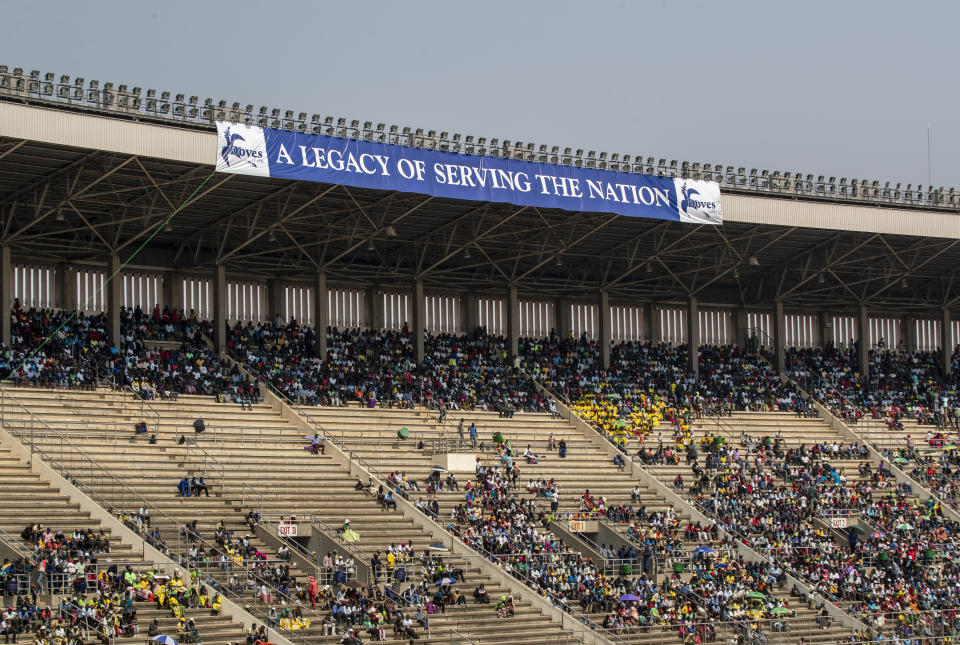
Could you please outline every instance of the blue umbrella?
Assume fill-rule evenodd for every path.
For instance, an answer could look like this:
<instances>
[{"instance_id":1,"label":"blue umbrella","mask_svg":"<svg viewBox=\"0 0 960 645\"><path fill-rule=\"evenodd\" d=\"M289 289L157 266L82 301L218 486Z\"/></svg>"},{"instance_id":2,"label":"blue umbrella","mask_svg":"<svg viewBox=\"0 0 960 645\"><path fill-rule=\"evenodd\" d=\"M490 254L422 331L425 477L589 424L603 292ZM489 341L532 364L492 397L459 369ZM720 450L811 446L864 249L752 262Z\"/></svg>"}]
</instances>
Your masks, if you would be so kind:
<instances>
[{"instance_id":1,"label":"blue umbrella","mask_svg":"<svg viewBox=\"0 0 960 645\"><path fill-rule=\"evenodd\" d=\"M178 645L177 641L171 637L166 635L159 635L151 639L160 645Z\"/></svg>"},{"instance_id":2,"label":"blue umbrella","mask_svg":"<svg viewBox=\"0 0 960 645\"><path fill-rule=\"evenodd\" d=\"M641 598L633 594L625 594L620 596L618 600L621 601L640 601Z\"/></svg>"},{"instance_id":3,"label":"blue umbrella","mask_svg":"<svg viewBox=\"0 0 960 645\"><path fill-rule=\"evenodd\" d=\"M704 553L705 554L713 553L714 551L711 547L707 546L699 546L694 550L694 554Z\"/></svg>"},{"instance_id":4,"label":"blue umbrella","mask_svg":"<svg viewBox=\"0 0 960 645\"><path fill-rule=\"evenodd\" d=\"M444 577L435 583L435 586L441 587L440 586L456 584L457 580L451 577Z\"/></svg>"}]
</instances>

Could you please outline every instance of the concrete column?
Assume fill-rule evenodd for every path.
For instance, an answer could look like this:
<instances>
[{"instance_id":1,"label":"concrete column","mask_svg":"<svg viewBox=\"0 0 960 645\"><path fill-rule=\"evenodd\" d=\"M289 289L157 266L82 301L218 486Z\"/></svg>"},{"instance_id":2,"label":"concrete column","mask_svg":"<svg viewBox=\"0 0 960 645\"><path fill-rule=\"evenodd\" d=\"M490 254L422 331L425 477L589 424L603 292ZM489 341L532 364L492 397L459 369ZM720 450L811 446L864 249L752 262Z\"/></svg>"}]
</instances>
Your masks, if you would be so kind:
<instances>
[{"instance_id":1,"label":"concrete column","mask_svg":"<svg viewBox=\"0 0 960 645\"><path fill-rule=\"evenodd\" d=\"M784 309L782 300L776 300L773 315L774 348L775 356L775 366L778 373L782 375L786 370L785 360L786 340L786 329ZM762 340L760 344L764 344Z\"/></svg>"},{"instance_id":2,"label":"concrete column","mask_svg":"<svg viewBox=\"0 0 960 645\"><path fill-rule=\"evenodd\" d=\"M643 306L645 321L645 338L652 344L659 344L661 335L660 320L655 303L648 303Z\"/></svg>"},{"instance_id":3,"label":"concrete column","mask_svg":"<svg viewBox=\"0 0 960 645\"><path fill-rule=\"evenodd\" d=\"M313 312L314 346L314 351L317 356L325 358L327 351L327 328L329 324L329 307L326 272L318 271L315 275L314 287Z\"/></svg>"},{"instance_id":4,"label":"concrete column","mask_svg":"<svg viewBox=\"0 0 960 645\"><path fill-rule=\"evenodd\" d=\"M265 320L274 324L281 323L286 324L284 313L283 301L284 297L284 286L280 279L272 279L267 282L267 310L265 314Z\"/></svg>"},{"instance_id":5,"label":"concrete column","mask_svg":"<svg viewBox=\"0 0 960 645\"><path fill-rule=\"evenodd\" d=\"M610 348L612 336L612 323L611 310L609 300L609 293L605 290L600 292L599 303L599 338L601 362L604 369L608 369L610 365Z\"/></svg>"},{"instance_id":6,"label":"concrete column","mask_svg":"<svg viewBox=\"0 0 960 645\"><path fill-rule=\"evenodd\" d=\"M422 280L415 280L413 286L412 319L410 329L414 337L414 344L416 359L418 364L423 362L425 353L424 342L424 338L426 319L425 297L424 286Z\"/></svg>"},{"instance_id":7,"label":"concrete column","mask_svg":"<svg viewBox=\"0 0 960 645\"><path fill-rule=\"evenodd\" d=\"M13 276L10 247L7 244L0 247L0 302L2 302L2 323L0 323L0 339L4 343L9 343L11 340L11 319L10 314L13 304Z\"/></svg>"},{"instance_id":8,"label":"concrete column","mask_svg":"<svg viewBox=\"0 0 960 645\"><path fill-rule=\"evenodd\" d=\"M915 334L916 321L915 317L908 315L901 320L901 333L902 347L896 347L910 353L915 350L916 340L916 332Z\"/></svg>"},{"instance_id":9,"label":"concrete column","mask_svg":"<svg viewBox=\"0 0 960 645\"><path fill-rule=\"evenodd\" d=\"M463 332L469 336L473 336L480 325L479 318L479 299L477 295L473 293L465 293L461 299L462 325Z\"/></svg>"},{"instance_id":10,"label":"concrete column","mask_svg":"<svg viewBox=\"0 0 960 645\"><path fill-rule=\"evenodd\" d=\"M508 361L512 364L513 358L518 355L520 323L519 316L519 302L517 290L516 286L510 285L508 289L506 301L506 315L508 346Z\"/></svg>"},{"instance_id":11,"label":"concrete column","mask_svg":"<svg viewBox=\"0 0 960 645\"><path fill-rule=\"evenodd\" d=\"M823 311L818 311L817 316L818 324L817 328L818 336L818 345L822 348L827 346L832 340L832 326L829 314Z\"/></svg>"},{"instance_id":12,"label":"concrete column","mask_svg":"<svg viewBox=\"0 0 960 645\"><path fill-rule=\"evenodd\" d=\"M163 284L163 301L160 308L168 307L172 310L182 311L184 307L183 296L183 276L174 270L163 274L162 278Z\"/></svg>"},{"instance_id":13,"label":"concrete column","mask_svg":"<svg viewBox=\"0 0 960 645\"><path fill-rule=\"evenodd\" d=\"M698 304L695 296L691 296L688 303L687 322L688 365L688 370L698 377L699 373L699 363L698 359L699 349L699 325Z\"/></svg>"},{"instance_id":14,"label":"concrete column","mask_svg":"<svg viewBox=\"0 0 960 645\"><path fill-rule=\"evenodd\" d=\"M225 270L225 265L218 263L214 268L212 280L213 298L213 338L215 351L219 353L225 351L227 334L226 320L227 316L227 288Z\"/></svg>"},{"instance_id":15,"label":"concrete column","mask_svg":"<svg viewBox=\"0 0 960 645\"><path fill-rule=\"evenodd\" d=\"M742 347L747 347L749 344L748 317L746 309L742 308L736 309L734 314L735 328L735 335L736 343Z\"/></svg>"},{"instance_id":16,"label":"concrete column","mask_svg":"<svg viewBox=\"0 0 960 645\"><path fill-rule=\"evenodd\" d=\"M367 328L377 330L383 329L384 325L383 314L383 296L379 289L375 286L371 286L364 290L364 303L365 309L364 313L365 319L365 324Z\"/></svg>"},{"instance_id":17,"label":"concrete column","mask_svg":"<svg viewBox=\"0 0 960 645\"><path fill-rule=\"evenodd\" d=\"M952 363L953 343L951 325L951 318L950 311L947 307L943 307L942 311L941 332L941 340L940 344L942 349L943 371L946 376L952 374Z\"/></svg>"},{"instance_id":18,"label":"concrete column","mask_svg":"<svg viewBox=\"0 0 960 645\"><path fill-rule=\"evenodd\" d=\"M70 305L76 300L72 296L75 286L75 280L73 271L69 270L67 263L58 263L54 269L54 284L51 304L53 308L72 312L75 308L75 304Z\"/></svg>"},{"instance_id":19,"label":"concrete column","mask_svg":"<svg viewBox=\"0 0 960 645\"><path fill-rule=\"evenodd\" d=\"M112 254L109 258L106 278L114 277L105 285L107 314L109 318L109 336L111 344L119 349L121 348L121 320L120 315L122 295L122 274L118 273L121 263L117 254Z\"/></svg>"},{"instance_id":20,"label":"concrete column","mask_svg":"<svg viewBox=\"0 0 960 645\"><path fill-rule=\"evenodd\" d=\"M869 378L869 352L871 345L870 340L869 317L868 311L866 305L861 304L858 309L857 319L859 352L858 353L858 371L867 381Z\"/></svg>"},{"instance_id":21,"label":"concrete column","mask_svg":"<svg viewBox=\"0 0 960 645\"><path fill-rule=\"evenodd\" d=\"M557 336L561 340L565 340L570 335L572 328L569 302L561 298L557 298L554 303L556 324L555 327Z\"/></svg>"}]
</instances>

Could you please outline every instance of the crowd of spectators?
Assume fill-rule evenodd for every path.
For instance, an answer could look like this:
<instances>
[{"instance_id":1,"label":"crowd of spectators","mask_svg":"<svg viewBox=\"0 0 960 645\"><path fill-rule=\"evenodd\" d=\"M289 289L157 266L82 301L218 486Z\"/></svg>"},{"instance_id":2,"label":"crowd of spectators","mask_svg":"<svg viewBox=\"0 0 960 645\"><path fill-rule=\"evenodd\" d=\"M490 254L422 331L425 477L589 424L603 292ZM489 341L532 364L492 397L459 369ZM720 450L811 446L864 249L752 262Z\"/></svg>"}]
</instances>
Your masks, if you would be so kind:
<instances>
[{"instance_id":1,"label":"crowd of spectators","mask_svg":"<svg viewBox=\"0 0 960 645\"><path fill-rule=\"evenodd\" d=\"M960 569L952 560L960 541L960 525L946 517L934 500L921 501L907 484L897 485L890 472L871 465L863 446L824 442L786 450L779 439L771 443L753 442L737 447L728 442L709 441L702 444L703 455L695 454L687 462L692 472L691 485L679 484L682 493L733 535L780 567L805 580L826 597L848 605L869 624L898 632L941 636L954 633L930 617L942 612L953 612L960 602ZM831 529L830 517L849 518L849 526L841 533Z\"/></svg>"},{"instance_id":2,"label":"crowd of spectators","mask_svg":"<svg viewBox=\"0 0 960 645\"><path fill-rule=\"evenodd\" d=\"M928 351L896 351L877 348L869 350L869 373L865 375L859 372L859 343L840 348L830 345L822 348L790 349L786 355L787 374L839 416L853 422L865 417L886 421L891 430L902 429L901 419L910 417L922 424L935 425L943 429L960 429L960 387L956 369L949 377L943 373L940 353Z\"/></svg>"}]
</instances>

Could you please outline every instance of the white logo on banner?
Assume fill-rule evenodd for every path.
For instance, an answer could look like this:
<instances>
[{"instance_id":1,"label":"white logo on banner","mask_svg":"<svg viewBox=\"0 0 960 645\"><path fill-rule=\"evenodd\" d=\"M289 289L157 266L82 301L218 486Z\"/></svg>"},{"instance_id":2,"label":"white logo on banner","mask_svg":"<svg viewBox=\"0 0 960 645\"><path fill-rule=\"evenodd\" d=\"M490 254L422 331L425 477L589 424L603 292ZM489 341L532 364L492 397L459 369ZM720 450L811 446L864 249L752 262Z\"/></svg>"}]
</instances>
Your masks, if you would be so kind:
<instances>
[{"instance_id":1,"label":"white logo on banner","mask_svg":"<svg viewBox=\"0 0 960 645\"><path fill-rule=\"evenodd\" d=\"M239 173L266 177L270 177L264 133L261 127L225 122L217 122L218 143L217 148L217 172Z\"/></svg>"},{"instance_id":2,"label":"white logo on banner","mask_svg":"<svg viewBox=\"0 0 960 645\"><path fill-rule=\"evenodd\" d=\"M678 209L680 221L688 223L717 224L722 223L722 211L720 201L720 189L719 184L713 182L675 178L674 182L678 200Z\"/></svg>"}]
</instances>

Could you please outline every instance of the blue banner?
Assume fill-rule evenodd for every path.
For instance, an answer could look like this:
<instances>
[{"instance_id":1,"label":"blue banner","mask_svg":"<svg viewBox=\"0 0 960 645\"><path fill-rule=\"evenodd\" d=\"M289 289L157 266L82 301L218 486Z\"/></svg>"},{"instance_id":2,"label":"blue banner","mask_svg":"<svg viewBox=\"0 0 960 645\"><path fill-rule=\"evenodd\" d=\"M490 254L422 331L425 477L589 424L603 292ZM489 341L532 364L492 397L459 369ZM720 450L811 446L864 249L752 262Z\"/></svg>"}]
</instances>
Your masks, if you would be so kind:
<instances>
[{"instance_id":1,"label":"blue banner","mask_svg":"<svg viewBox=\"0 0 960 645\"><path fill-rule=\"evenodd\" d=\"M217 170L223 172L291 179L422 194L465 200L511 203L517 205L587 212L602 212L699 224L722 224L719 184L712 182L547 164L485 156L470 155L222 122L218 122Z\"/></svg>"}]
</instances>

